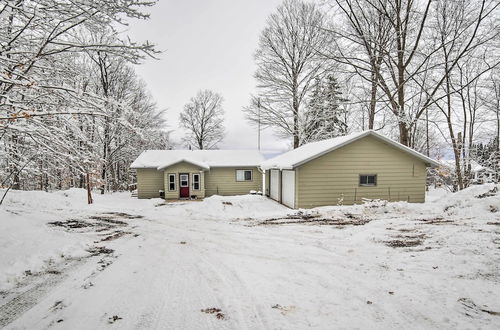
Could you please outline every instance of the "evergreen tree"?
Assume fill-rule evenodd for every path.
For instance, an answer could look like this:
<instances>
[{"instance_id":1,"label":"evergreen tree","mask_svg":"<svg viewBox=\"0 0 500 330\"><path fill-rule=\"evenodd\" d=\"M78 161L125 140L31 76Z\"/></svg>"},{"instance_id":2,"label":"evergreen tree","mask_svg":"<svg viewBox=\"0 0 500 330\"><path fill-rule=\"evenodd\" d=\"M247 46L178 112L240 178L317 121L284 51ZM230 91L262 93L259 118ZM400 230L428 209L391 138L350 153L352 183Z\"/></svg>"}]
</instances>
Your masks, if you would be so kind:
<instances>
[{"instance_id":1,"label":"evergreen tree","mask_svg":"<svg viewBox=\"0 0 500 330\"><path fill-rule=\"evenodd\" d=\"M336 78L332 75L328 75L324 80L318 77L315 80L311 95L307 107L304 117L301 144L309 142L327 139L347 134L347 112L343 104L348 100L344 97Z\"/></svg>"}]
</instances>

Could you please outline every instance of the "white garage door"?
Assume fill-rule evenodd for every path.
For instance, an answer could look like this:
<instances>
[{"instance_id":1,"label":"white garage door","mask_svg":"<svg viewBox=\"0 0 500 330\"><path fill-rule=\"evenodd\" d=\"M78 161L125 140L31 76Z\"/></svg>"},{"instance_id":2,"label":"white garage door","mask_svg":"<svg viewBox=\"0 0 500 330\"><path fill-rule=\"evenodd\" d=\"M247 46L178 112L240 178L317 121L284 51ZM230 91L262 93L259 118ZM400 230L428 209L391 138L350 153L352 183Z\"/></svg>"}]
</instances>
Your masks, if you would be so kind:
<instances>
[{"instance_id":1,"label":"white garage door","mask_svg":"<svg viewBox=\"0 0 500 330\"><path fill-rule=\"evenodd\" d=\"M279 170L271 170L270 175L270 197L275 200L278 201L279 197Z\"/></svg>"},{"instance_id":2,"label":"white garage door","mask_svg":"<svg viewBox=\"0 0 500 330\"><path fill-rule=\"evenodd\" d=\"M286 170L282 172L282 203L287 206L291 208L295 208L295 171L287 170Z\"/></svg>"}]
</instances>

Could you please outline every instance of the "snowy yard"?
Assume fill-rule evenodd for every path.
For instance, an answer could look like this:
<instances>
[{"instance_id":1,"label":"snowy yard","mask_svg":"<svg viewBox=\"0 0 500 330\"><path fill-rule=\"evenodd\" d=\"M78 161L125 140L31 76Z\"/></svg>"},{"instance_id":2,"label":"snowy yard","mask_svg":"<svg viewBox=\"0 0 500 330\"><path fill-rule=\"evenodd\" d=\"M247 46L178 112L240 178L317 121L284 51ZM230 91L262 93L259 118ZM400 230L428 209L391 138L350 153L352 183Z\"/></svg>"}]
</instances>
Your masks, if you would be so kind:
<instances>
[{"instance_id":1,"label":"snowy yard","mask_svg":"<svg viewBox=\"0 0 500 330\"><path fill-rule=\"evenodd\" d=\"M95 196L95 205L86 205L85 191L76 189L55 193L11 191L0 213L0 327L16 329L77 328L96 329L116 328L151 329L157 328L188 329L421 328L500 328L500 195L494 185L476 186L455 194L434 191L426 204L372 202L361 206L325 207L298 213L261 196L213 197L201 201L165 203L161 200L137 200L124 193Z\"/></svg>"}]
</instances>

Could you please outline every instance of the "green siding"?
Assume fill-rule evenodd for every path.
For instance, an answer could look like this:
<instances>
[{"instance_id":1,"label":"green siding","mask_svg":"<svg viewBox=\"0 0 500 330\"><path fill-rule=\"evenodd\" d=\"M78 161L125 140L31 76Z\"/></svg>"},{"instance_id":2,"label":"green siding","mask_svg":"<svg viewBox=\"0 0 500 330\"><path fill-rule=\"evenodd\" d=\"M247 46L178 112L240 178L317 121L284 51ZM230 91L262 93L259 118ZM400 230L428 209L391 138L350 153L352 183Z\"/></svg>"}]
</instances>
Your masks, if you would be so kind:
<instances>
[{"instance_id":1,"label":"green siding","mask_svg":"<svg viewBox=\"0 0 500 330\"><path fill-rule=\"evenodd\" d=\"M204 184L205 183L203 170L197 166L186 162L182 162L173 165L165 169L162 173L164 176L165 196L166 199L179 199L179 174L183 174L185 173L189 174L189 181L190 195L195 195L199 198L205 197L205 193ZM200 174L200 190L193 190L192 183L192 173ZM169 186L168 183L168 174L176 174L176 186L174 191L168 191Z\"/></svg>"},{"instance_id":2,"label":"green siding","mask_svg":"<svg viewBox=\"0 0 500 330\"><path fill-rule=\"evenodd\" d=\"M137 184L138 198L142 199L145 198L160 198L159 190L164 190L163 179L163 172L158 171L155 169L137 169Z\"/></svg>"},{"instance_id":3,"label":"green siding","mask_svg":"<svg viewBox=\"0 0 500 330\"><path fill-rule=\"evenodd\" d=\"M342 199L342 204L347 205L361 202L363 198L397 201L425 202L426 164L417 158L371 136L368 136L315 159L299 167L296 171L296 207L305 208L328 205L338 205ZM377 174L377 185L373 187L359 187L359 174Z\"/></svg>"},{"instance_id":4,"label":"green siding","mask_svg":"<svg viewBox=\"0 0 500 330\"><path fill-rule=\"evenodd\" d=\"M205 190L206 196L217 195L240 195L247 194L252 190L258 191L262 189L262 175L257 167L220 167L216 168L211 168L209 171L205 172ZM252 170L253 174L252 181L244 182L236 182L236 169L241 170Z\"/></svg>"}]
</instances>

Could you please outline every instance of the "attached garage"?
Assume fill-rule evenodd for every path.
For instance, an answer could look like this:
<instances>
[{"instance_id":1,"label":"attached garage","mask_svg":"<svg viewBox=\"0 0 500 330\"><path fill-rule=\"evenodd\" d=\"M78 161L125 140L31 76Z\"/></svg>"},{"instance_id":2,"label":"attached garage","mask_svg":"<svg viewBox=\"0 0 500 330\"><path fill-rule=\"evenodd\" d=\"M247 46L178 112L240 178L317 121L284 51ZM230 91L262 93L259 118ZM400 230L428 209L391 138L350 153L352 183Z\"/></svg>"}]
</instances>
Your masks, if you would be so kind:
<instances>
[{"instance_id":1,"label":"attached garage","mask_svg":"<svg viewBox=\"0 0 500 330\"><path fill-rule=\"evenodd\" d=\"M263 162L260 167L269 173L269 194L271 198L291 208L309 208L330 205L348 205L361 203L368 199L379 199L391 201L424 202L426 186L426 167L439 166L437 162L422 154L374 131L369 130L331 139L310 143Z\"/></svg>"}]
</instances>

